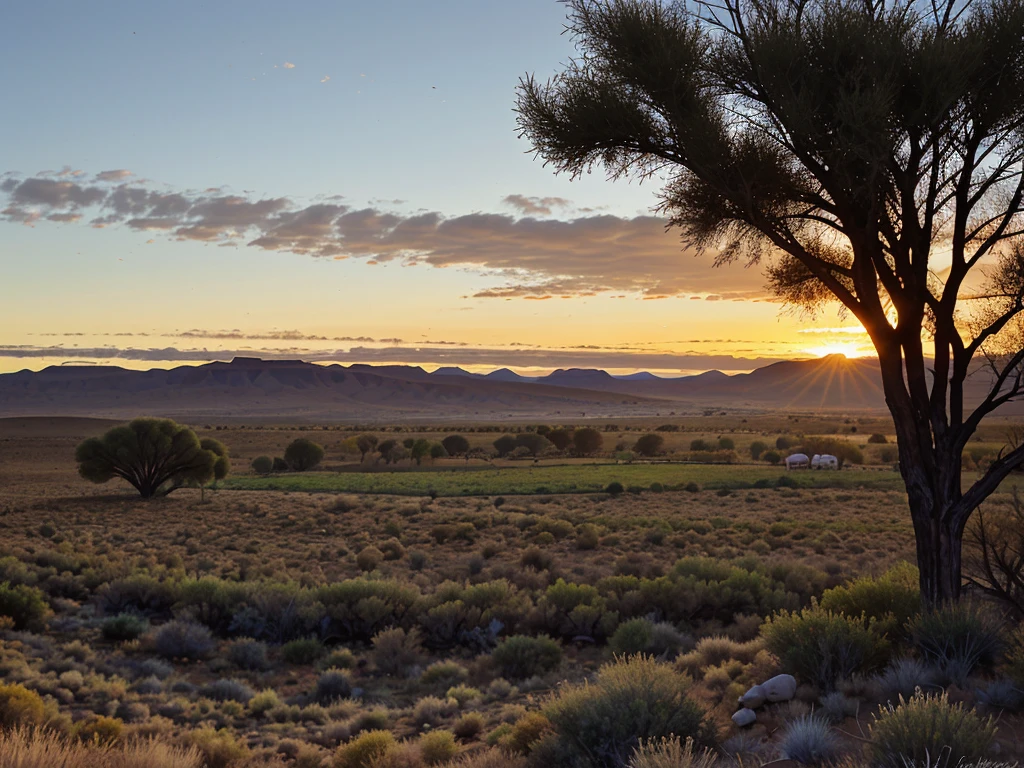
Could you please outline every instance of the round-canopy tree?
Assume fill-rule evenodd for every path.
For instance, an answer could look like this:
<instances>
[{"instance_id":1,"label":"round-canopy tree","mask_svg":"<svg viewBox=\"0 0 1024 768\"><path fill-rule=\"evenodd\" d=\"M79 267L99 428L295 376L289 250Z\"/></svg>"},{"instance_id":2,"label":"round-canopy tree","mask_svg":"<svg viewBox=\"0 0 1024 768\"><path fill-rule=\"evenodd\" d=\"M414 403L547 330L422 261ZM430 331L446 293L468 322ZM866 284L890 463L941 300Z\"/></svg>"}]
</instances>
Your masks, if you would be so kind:
<instances>
[{"instance_id":1,"label":"round-canopy tree","mask_svg":"<svg viewBox=\"0 0 1024 768\"><path fill-rule=\"evenodd\" d=\"M598 430L588 427L575 430L572 437L574 448L577 454L587 456L600 451L603 445L603 436Z\"/></svg>"},{"instance_id":2,"label":"round-canopy tree","mask_svg":"<svg viewBox=\"0 0 1024 768\"><path fill-rule=\"evenodd\" d=\"M230 469L226 448L216 440L205 438L201 441L191 429L166 419L141 418L110 430L101 437L88 439L77 447L76 456L80 476L95 483L105 483L118 476L137 489L143 498L166 495L183 486L204 486L213 480L223 478Z\"/></svg>"},{"instance_id":3,"label":"round-canopy tree","mask_svg":"<svg viewBox=\"0 0 1024 768\"><path fill-rule=\"evenodd\" d=\"M877 351L884 395L892 417L916 535L922 594L932 604L960 596L962 535L970 514L1024 459L1024 444L1011 445L965 490L962 486L962 454L983 418L1024 391L1024 44L1023 0L728 0L670 4L656 0L567 0L570 30L582 55L546 84L528 75L518 89L518 126L540 156L559 170L577 176L600 164L613 176L665 177L661 209L696 249L715 249L717 262L765 260L769 287L786 302L811 310L836 301L864 327ZM965 408L966 379L983 368L990 374L984 390Z\"/></svg>"},{"instance_id":4,"label":"round-canopy tree","mask_svg":"<svg viewBox=\"0 0 1024 768\"><path fill-rule=\"evenodd\" d=\"M306 471L315 467L322 461L325 452L322 446L304 438L298 438L289 444L285 451L284 458L289 467L295 471L300 472Z\"/></svg>"},{"instance_id":5,"label":"round-canopy tree","mask_svg":"<svg viewBox=\"0 0 1024 768\"><path fill-rule=\"evenodd\" d=\"M654 433L650 433L642 436L637 440L634 446L634 450L641 455L647 457L652 457L662 452L664 443L664 439L662 435Z\"/></svg>"},{"instance_id":6,"label":"round-canopy tree","mask_svg":"<svg viewBox=\"0 0 1024 768\"><path fill-rule=\"evenodd\" d=\"M454 434L445 437L441 442L448 454L452 456L466 455L470 449L470 445L468 439L461 435Z\"/></svg>"}]
</instances>

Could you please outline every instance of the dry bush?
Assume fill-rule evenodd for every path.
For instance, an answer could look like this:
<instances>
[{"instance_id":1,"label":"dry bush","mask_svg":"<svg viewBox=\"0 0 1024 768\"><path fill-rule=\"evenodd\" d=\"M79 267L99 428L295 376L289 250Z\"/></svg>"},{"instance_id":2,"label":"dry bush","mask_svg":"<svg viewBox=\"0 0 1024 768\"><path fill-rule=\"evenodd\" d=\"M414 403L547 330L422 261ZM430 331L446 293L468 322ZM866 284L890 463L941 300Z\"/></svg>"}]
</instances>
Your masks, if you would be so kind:
<instances>
[{"instance_id":1,"label":"dry bush","mask_svg":"<svg viewBox=\"0 0 1024 768\"><path fill-rule=\"evenodd\" d=\"M109 747L70 742L51 732L17 729L0 732L0 768L201 768L204 764L200 751L194 747L176 747L155 741L140 741L128 743L123 747Z\"/></svg>"}]
</instances>

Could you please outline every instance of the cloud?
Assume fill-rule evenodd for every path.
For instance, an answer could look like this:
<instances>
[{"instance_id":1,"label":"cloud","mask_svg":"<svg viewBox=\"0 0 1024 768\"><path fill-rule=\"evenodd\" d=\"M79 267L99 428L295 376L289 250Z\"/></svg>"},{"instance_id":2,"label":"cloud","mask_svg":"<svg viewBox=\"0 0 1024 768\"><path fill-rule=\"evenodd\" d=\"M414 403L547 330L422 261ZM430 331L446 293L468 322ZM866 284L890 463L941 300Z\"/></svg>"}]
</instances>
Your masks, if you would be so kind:
<instances>
[{"instance_id":1,"label":"cloud","mask_svg":"<svg viewBox=\"0 0 1024 768\"><path fill-rule=\"evenodd\" d=\"M286 69L294 69L296 65L294 63L286 61L282 66Z\"/></svg>"},{"instance_id":2,"label":"cloud","mask_svg":"<svg viewBox=\"0 0 1024 768\"><path fill-rule=\"evenodd\" d=\"M133 175L132 172L124 169L104 171L97 174L94 180L104 182L114 182L122 180Z\"/></svg>"},{"instance_id":3,"label":"cloud","mask_svg":"<svg viewBox=\"0 0 1024 768\"><path fill-rule=\"evenodd\" d=\"M556 197L529 197L517 194L507 196L503 199L504 203L516 209L524 215L539 215L550 216L555 208L566 208L570 206L570 202L566 198Z\"/></svg>"},{"instance_id":4,"label":"cloud","mask_svg":"<svg viewBox=\"0 0 1024 768\"><path fill-rule=\"evenodd\" d=\"M320 81L320 83L325 83L329 81L331 79L329 75L325 75Z\"/></svg>"},{"instance_id":5,"label":"cloud","mask_svg":"<svg viewBox=\"0 0 1024 768\"><path fill-rule=\"evenodd\" d=\"M200 191L171 191L141 180L99 185L39 176L25 178L7 174L0 183L0 219L31 224L46 220L67 223L83 220L95 227L119 226L176 240L240 246L320 258L359 259L369 264L394 263L470 270L490 277L493 283L474 294L473 298L538 299L585 297L601 293L640 294L651 299L690 295L714 301L735 299L754 300L768 298L760 270L733 265L713 270L710 257L698 258L667 230L665 219L654 216L625 217L592 212L564 218L539 218L535 215L567 206L565 199L509 195L504 202L518 209L520 215L479 212L452 217L433 210L401 215L377 206L357 208L335 200L305 204L288 197L261 198L250 194L233 194L217 188Z\"/></svg>"},{"instance_id":6,"label":"cloud","mask_svg":"<svg viewBox=\"0 0 1024 768\"><path fill-rule=\"evenodd\" d=\"M0 358L101 360L122 360L187 363L228 361L236 357L258 357L269 360L302 359L311 362L349 364L402 364L459 366L508 367L515 369L596 368L608 369L701 370L746 371L788 358L770 357L745 358L728 355L610 352L563 349L539 349L517 350L468 347L455 349L423 346L357 347L326 351L293 347L255 349L250 347L210 349L168 347L152 348L107 346L87 347L9 345L0 347Z\"/></svg>"}]
</instances>

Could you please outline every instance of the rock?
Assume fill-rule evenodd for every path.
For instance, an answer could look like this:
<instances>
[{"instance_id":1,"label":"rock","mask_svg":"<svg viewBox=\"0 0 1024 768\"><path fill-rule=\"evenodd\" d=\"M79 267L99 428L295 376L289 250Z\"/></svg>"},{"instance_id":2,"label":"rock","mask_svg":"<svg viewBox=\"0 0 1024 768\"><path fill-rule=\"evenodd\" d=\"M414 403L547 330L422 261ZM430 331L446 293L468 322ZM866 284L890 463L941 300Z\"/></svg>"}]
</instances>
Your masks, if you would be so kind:
<instances>
[{"instance_id":1,"label":"rock","mask_svg":"<svg viewBox=\"0 0 1024 768\"><path fill-rule=\"evenodd\" d=\"M745 708L753 710L762 706L765 702L767 697L764 689L762 685L754 685L739 699L739 703Z\"/></svg>"},{"instance_id":2,"label":"rock","mask_svg":"<svg viewBox=\"0 0 1024 768\"><path fill-rule=\"evenodd\" d=\"M781 702L788 701L794 698L797 688L797 683L794 677L788 674L780 674L763 683L761 686L768 702Z\"/></svg>"},{"instance_id":3,"label":"rock","mask_svg":"<svg viewBox=\"0 0 1024 768\"><path fill-rule=\"evenodd\" d=\"M735 724L740 727L746 727L754 724L757 719L756 713L751 709L743 708L734 713L732 719Z\"/></svg>"}]
</instances>

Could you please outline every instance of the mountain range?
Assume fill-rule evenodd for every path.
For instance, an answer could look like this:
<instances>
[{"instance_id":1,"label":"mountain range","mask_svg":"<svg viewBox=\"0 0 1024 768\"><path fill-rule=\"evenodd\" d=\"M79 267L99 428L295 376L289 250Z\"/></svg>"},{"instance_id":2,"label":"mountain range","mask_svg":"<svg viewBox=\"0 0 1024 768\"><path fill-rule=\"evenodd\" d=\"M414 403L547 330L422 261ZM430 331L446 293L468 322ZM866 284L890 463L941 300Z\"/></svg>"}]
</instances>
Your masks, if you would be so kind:
<instances>
[{"instance_id":1,"label":"mountain range","mask_svg":"<svg viewBox=\"0 0 1024 768\"><path fill-rule=\"evenodd\" d=\"M872 410L885 408L875 360L831 356L818 359L780 362L743 374L727 375L717 370L678 378L663 378L644 372L619 377L598 369L560 369L541 377L524 377L506 368L479 375L454 367L429 372L417 366L321 365L307 362L237 358L229 362L140 371L111 366L62 366L0 375L0 417L39 415L124 418L144 413L184 418L231 418L265 420L391 421L399 419L523 419L537 417L645 417L713 408L790 408L802 410Z\"/></svg>"}]
</instances>

